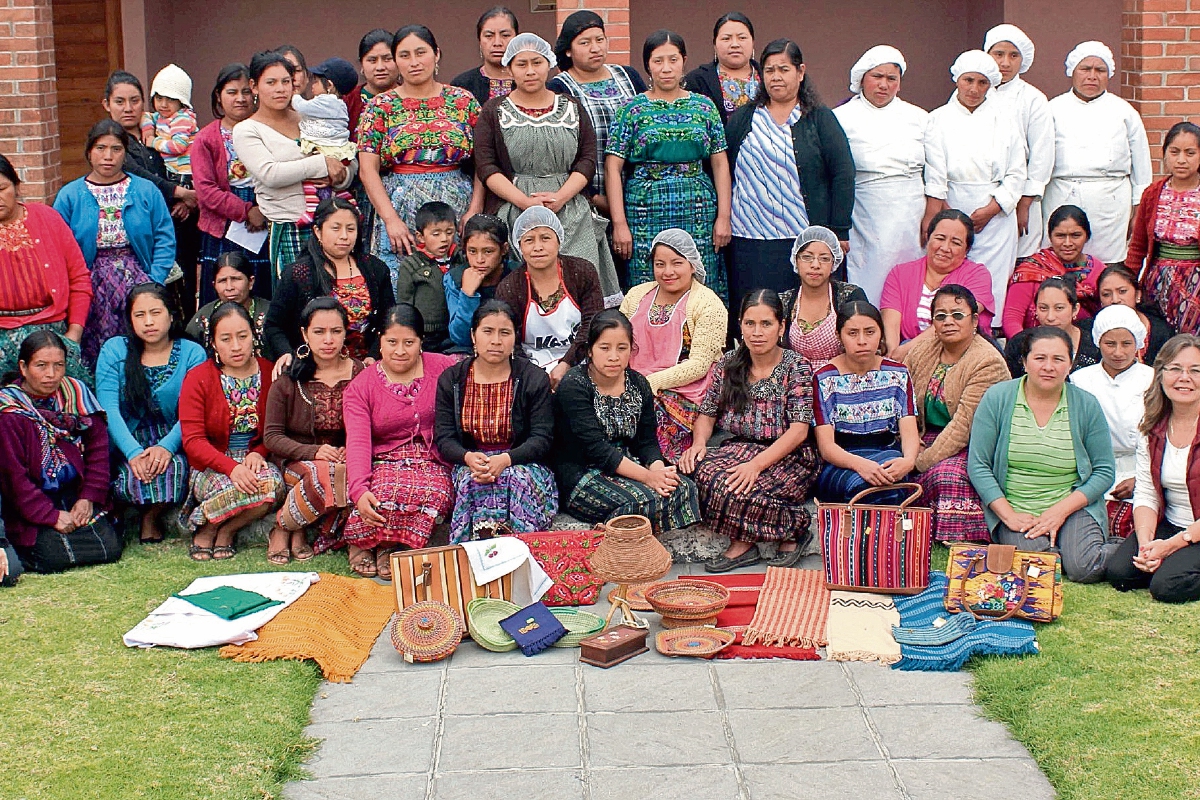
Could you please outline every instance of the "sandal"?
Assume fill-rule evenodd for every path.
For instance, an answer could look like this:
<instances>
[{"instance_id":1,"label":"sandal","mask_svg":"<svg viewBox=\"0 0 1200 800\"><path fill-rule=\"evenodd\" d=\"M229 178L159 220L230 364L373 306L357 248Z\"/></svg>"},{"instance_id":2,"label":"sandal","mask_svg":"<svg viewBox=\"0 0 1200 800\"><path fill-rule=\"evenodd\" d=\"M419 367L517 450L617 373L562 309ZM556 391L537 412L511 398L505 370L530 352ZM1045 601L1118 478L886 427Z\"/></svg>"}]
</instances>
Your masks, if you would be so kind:
<instances>
[{"instance_id":1,"label":"sandal","mask_svg":"<svg viewBox=\"0 0 1200 800\"><path fill-rule=\"evenodd\" d=\"M756 546L752 546L741 555L736 557L730 557L722 555L705 563L705 571L711 573L722 573L757 564L760 560L760 556Z\"/></svg>"},{"instance_id":2,"label":"sandal","mask_svg":"<svg viewBox=\"0 0 1200 800\"><path fill-rule=\"evenodd\" d=\"M292 547L291 553L293 558L297 561L307 561L315 558L315 551L306 541L298 547Z\"/></svg>"},{"instance_id":3,"label":"sandal","mask_svg":"<svg viewBox=\"0 0 1200 800\"><path fill-rule=\"evenodd\" d=\"M376 559L376 574L381 580L388 581L392 581L392 572L390 564L390 558L393 551L385 551L383 552L377 552Z\"/></svg>"},{"instance_id":4,"label":"sandal","mask_svg":"<svg viewBox=\"0 0 1200 800\"><path fill-rule=\"evenodd\" d=\"M793 568L797 566L803 558L802 550L799 546L791 550L783 551L778 551L776 555L767 562L767 565L772 567Z\"/></svg>"},{"instance_id":5,"label":"sandal","mask_svg":"<svg viewBox=\"0 0 1200 800\"><path fill-rule=\"evenodd\" d=\"M286 549L271 551L267 552L267 559L270 564L278 566L283 566L289 564L292 559L292 553Z\"/></svg>"},{"instance_id":6,"label":"sandal","mask_svg":"<svg viewBox=\"0 0 1200 800\"><path fill-rule=\"evenodd\" d=\"M368 551L360 551L360 553L348 561L353 572L361 577L368 578L374 578L377 574L376 558Z\"/></svg>"},{"instance_id":7,"label":"sandal","mask_svg":"<svg viewBox=\"0 0 1200 800\"><path fill-rule=\"evenodd\" d=\"M189 547L188 554L193 561L204 562L212 560L214 556L214 549L211 547L202 547L193 544Z\"/></svg>"},{"instance_id":8,"label":"sandal","mask_svg":"<svg viewBox=\"0 0 1200 800\"><path fill-rule=\"evenodd\" d=\"M232 545L227 545L223 546L217 546L212 549L212 558L215 560L225 560L232 559L237 553L236 547Z\"/></svg>"}]
</instances>

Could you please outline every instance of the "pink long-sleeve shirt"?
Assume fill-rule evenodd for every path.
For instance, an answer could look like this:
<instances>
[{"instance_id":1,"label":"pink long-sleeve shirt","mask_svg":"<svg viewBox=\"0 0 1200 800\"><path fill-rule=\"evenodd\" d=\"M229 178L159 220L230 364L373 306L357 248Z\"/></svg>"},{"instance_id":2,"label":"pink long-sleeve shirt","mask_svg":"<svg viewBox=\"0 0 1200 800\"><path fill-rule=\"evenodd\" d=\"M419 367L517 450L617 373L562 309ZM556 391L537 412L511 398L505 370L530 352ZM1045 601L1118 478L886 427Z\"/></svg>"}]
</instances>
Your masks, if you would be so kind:
<instances>
[{"instance_id":1,"label":"pink long-sleeve shirt","mask_svg":"<svg viewBox=\"0 0 1200 800\"><path fill-rule=\"evenodd\" d=\"M436 392L439 375L457 361L454 357L433 353L422 353L424 372L413 400L403 399L390 387L379 363L365 369L346 387L343 396L343 415L346 433L348 492L354 504L368 490L373 461L377 455L389 452L420 438L433 452Z\"/></svg>"}]
</instances>

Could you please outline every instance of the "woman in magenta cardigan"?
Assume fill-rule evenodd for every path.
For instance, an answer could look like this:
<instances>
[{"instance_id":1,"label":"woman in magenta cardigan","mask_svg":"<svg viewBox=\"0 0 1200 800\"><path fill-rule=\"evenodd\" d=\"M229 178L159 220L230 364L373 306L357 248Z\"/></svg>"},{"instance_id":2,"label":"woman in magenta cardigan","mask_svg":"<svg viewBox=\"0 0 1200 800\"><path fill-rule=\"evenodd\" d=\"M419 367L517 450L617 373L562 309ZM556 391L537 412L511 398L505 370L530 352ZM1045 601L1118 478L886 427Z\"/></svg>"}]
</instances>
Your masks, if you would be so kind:
<instances>
[{"instance_id":1,"label":"woman in magenta cardigan","mask_svg":"<svg viewBox=\"0 0 1200 800\"><path fill-rule=\"evenodd\" d=\"M943 285L959 285L969 289L980 305L979 330L990 337L992 321L996 313L991 286L991 278L986 266L965 259L974 242L974 230L970 217L957 209L946 209L934 216L927 229L926 255L919 259L894 266L885 280L880 301L888 357L900 362L907 351L909 342L929 329L931 324L931 305L934 294Z\"/></svg>"},{"instance_id":2,"label":"woman in magenta cardigan","mask_svg":"<svg viewBox=\"0 0 1200 800\"><path fill-rule=\"evenodd\" d=\"M389 309L380 341L381 359L358 375L343 394L343 415L346 433L348 493L354 506L342 537L349 547L350 564L357 564L374 552L378 578L391 580L390 554L401 547L422 548L429 542L436 516L447 517L453 506L453 492L449 467L441 461L434 446L435 401L438 377L457 360L453 357L421 352L424 322L418 309L404 302Z\"/></svg>"},{"instance_id":3,"label":"woman in magenta cardigan","mask_svg":"<svg viewBox=\"0 0 1200 800\"><path fill-rule=\"evenodd\" d=\"M267 451L263 443L267 397L271 382L272 363L254 356L253 326L248 311L238 303L226 302L215 308L210 321L212 358L191 369L184 379L179 404L179 418L185 452L192 469L189 525L194 533L189 555L196 561L231 559L236 553L235 540L238 530L273 510L282 494L283 482L279 468L266 460Z\"/></svg>"},{"instance_id":4,"label":"woman in magenta cardigan","mask_svg":"<svg viewBox=\"0 0 1200 800\"><path fill-rule=\"evenodd\" d=\"M213 285L217 260L224 252L239 251L251 262L257 286L271 287L271 269L265 246L256 254L224 237L232 223L243 223L249 231L260 231L266 228L266 218L256 204L252 178L238 157L233 144L233 126L252 115L255 109L254 97L249 84L249 71L243 64L226 65L218 74L212 94L211 105L214 120L197 134L190 151L194 183L199 205L200 255L199 306L217 299Z\"/></svg>"}]
</instances>

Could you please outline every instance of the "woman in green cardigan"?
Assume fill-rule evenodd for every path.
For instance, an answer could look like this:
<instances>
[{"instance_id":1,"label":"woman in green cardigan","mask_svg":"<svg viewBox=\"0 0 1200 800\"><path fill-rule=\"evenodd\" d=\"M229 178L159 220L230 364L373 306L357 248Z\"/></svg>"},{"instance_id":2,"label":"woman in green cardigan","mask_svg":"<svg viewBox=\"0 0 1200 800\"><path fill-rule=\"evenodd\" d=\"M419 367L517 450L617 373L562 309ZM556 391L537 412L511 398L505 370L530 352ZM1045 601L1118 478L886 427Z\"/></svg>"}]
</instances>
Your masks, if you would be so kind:
<instances>
[{"instance_id":1,"label":"woman in green cardigan","mask_svg":"<svg viewBox=\"0 0 1200 800\"><path fill-rule=\"evenodd\" d=\"M968 474L984 505L987 525L995 542L1033 551L1059 550L1066 578L1083 584L1103 580L1107 558L1117 545L1108 541L1104 495L1115 478L1115 463L1105 416L1094 396L1066 382L1074 355L1070 338L1063 330L1044 326L1031 329L1021 348L1026 377L995 384L985 393L974 415L968 452Z\"/></svg>"}]
</instances>

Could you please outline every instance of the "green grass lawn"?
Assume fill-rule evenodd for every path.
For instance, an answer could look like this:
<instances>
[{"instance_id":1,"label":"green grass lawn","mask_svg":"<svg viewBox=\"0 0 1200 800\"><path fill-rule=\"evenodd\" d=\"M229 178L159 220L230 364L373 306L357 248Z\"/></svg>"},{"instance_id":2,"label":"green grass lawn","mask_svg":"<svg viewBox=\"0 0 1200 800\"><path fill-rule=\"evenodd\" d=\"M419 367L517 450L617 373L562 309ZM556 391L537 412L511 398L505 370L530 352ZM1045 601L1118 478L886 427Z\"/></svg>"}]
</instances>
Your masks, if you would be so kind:
<instances>
[{"instance_id":1,"label":"green grass lawn","mask_svg":"<svg viewBox=\"0 0 1200 800\"><path fill-rule=\"evenodd\" d=\"M310 703L320 681L319 670L309 662L236 663L218 657L216 650L126 649L119 638L167 596L201 575L268 570L262 547L243 551L232 562L200 564L189 561L177 539L163 545L129 548L121 563L54 576L27 575L16 589L0 590L0 789L6 798L131 798L253 800L278 797L283 784L302 775L300 765L315 744L303 737ZM1041 655L1017 659L988 658L973 665L979 702L1024 742L1065 800L1173 800L1200 797L1200 606L1170 607L1152 603L1145 593L1120 594L1104 586L1066 585L1066 612L1056 624L1038 627ZM349 575L343 555L318 557L303 568ZM944 566L945 550L938 548L935 564Z\"/></svg>"}]
</instances>

